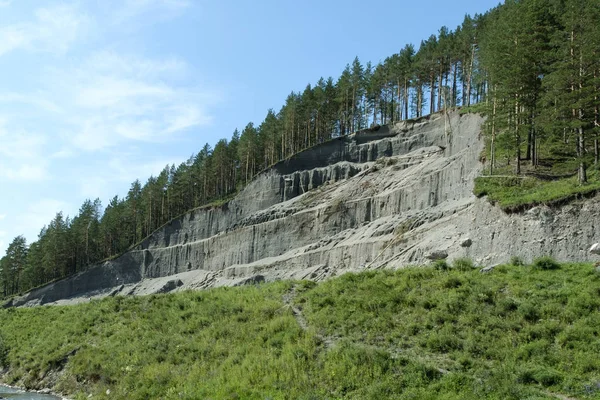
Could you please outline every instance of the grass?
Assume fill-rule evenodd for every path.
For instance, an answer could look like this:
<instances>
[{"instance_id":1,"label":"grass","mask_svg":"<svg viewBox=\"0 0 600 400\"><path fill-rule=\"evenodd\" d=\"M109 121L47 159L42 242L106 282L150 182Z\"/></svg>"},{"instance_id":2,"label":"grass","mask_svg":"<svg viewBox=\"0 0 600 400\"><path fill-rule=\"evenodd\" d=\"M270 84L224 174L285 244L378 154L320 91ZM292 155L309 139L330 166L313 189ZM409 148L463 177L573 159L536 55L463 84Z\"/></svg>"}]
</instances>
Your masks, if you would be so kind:
<instances>
[{"instance_id":1,"label":"grass","mask_svg":"<svg viewBox=\"0 0 600 400\"><path fill-rule=\"evenodd\" d=\"M76 306L0 310L0 348L5 347L6 382L34 386L52 371L61 369L55 387L74 398L117 399L342 399L552 399L554 394L580 398L600 398L600 360L594 356L600 349L600 276L590 264L556 264L551 259L541 259L528 266L501 265L488 274L482 274L465 259L443 269L428 267L349 274L318 284L310 282L280 282L257 286L128 298L111 298ZM295 293L292 301L304 316L309 329L303 330L283 296Z\"/></svg>"},{"instance_id":2,"label":"grass","mask_svg":"<svg viewBox=\"0 0 600 400\"><path fill-rule=\"evenodd\" d=\"M531 177L499 177L491 176L479 177L475 179L474 194L479 197L488 196L488 200L497 205L506 212L516 212L531 208L538 205L546 205L561 204L571 200L596 194L600 189L600 180L597 172L590 170L588 176L588 184L580 185L575 177L547 181Z\"/></svg>"}]
</instances>

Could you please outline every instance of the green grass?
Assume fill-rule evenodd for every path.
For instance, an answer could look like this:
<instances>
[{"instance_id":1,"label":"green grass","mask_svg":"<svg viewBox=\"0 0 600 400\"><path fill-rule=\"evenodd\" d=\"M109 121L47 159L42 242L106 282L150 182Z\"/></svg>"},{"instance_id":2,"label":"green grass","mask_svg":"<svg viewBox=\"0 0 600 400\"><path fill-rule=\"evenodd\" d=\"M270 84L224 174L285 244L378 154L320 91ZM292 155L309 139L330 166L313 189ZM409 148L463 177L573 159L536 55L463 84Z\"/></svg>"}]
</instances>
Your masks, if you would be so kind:
<instances>
[{"instance_id":1,"label":"green grass","mask_svg":"<svg viewBox=\"0 0 600 400\"><path fill-rule=\"evenodd\" d=\"M600 180L596 171L589 171L588 184L580 185L575 177L547 181L530 177L499 177L491 176L479 177L475 179L474 194L479 197L488 196L488 200L507 212L519 211L543 204L558 204L582 197L595 194L600 190Z\"/></svg>"},{"instance_id":2,"label":"green grass","mask_svg":"<svg viewBox=\"0 0 600 400\"><path fill-rule=\"evenodd\" d=\"M0 350L5 347L6 382L33 386L50 371L63 368L56 387L74 398L117 399L471 399L552 399L554 394L580 398L600 398L600 328L600 276L590 264L555 264L549 259L539 259L533 266L498 266L491 273L482 274L465 259L446 269L429 267L350 274L318 284L307 282L281 282L254 287L228 288L131 298L112 298L76 306L0 310ZM309 328L304 331L283 298L294 291L294 306L301 309Z\"/></svg>"}]
</instances>

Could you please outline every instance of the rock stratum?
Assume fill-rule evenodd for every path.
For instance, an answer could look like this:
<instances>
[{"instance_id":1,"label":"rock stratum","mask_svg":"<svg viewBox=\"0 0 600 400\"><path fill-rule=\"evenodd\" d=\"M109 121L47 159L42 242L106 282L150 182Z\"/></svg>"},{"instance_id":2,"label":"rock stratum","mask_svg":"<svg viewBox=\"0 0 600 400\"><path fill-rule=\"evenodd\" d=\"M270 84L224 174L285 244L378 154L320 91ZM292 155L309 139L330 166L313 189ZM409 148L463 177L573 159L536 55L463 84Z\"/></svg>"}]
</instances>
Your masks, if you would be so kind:
<instances>
[{"instance_id":1,"label":"rock stratum","mask_svg":"<svg viewBox=\"0 0 600 400\"><path fill-rule=\"evenodd\" d=\"M285 279L321 280L350 271L385 268L398 268L410 264L424 264L433 259L469 257L479 264L488 266L507 261L514 255L528 261L537 256L550 255L562 261L585 261L595 257L586 250L600 234L600 203L596 199L572 203L561 208L536 207L523 213L509 214L473 195L473 183L483 167L479 159L484 146L481 132L484 120L480 115L451 112L384 126L331 140L300 153L259 174L235 199L220 207L196 209L162 227L136 247L119 258L96 265L81 273L34 290L9 302L13 306L30 306L46 304L71 304L97 297L121 295L138 295L223 286L233 286Z\"/></svg>"}]
</instances>

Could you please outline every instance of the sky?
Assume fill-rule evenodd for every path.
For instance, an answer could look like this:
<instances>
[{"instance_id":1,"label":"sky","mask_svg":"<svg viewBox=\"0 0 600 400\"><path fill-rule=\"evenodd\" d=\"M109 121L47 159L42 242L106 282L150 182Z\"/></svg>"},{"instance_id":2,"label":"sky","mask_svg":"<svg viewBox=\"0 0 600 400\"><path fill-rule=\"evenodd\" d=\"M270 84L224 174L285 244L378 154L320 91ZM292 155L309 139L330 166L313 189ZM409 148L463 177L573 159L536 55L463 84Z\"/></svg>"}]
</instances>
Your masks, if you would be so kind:
<instances>
[{"instance_id":1,"label":"sky","mask_svg":"<svg viewBox=\"0 0 600 400\"><path fill-rule=\"evenodd\" d=\"M291 90L300 91L323 76L336 78L357 55L362 63L376 63L399 51L406 43L418 44L445 25L454 30L467 14L482 13L497 5L499 0L426 0L416 1L394 0L252 0L0 0L0 257L14 237L24 234L29 244L59 211L74 217L85 199L100 199L105 206L114 195L125 196L132 182L139 178L142 184L169 164L180 164L207 144L213 145L221 138L229 139L236 128L242 129L248 122L261 123L270 107L278 111Z\"/></svg>"}]
</instances>

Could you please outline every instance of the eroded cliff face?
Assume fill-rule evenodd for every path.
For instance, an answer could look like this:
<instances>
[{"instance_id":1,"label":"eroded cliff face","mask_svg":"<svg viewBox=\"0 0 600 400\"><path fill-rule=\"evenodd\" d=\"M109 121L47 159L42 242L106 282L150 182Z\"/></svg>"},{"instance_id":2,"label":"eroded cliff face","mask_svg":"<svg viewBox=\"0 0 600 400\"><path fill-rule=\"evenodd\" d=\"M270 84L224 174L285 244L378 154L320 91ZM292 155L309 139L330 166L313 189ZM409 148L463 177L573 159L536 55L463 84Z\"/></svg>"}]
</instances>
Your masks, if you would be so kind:
<instances>
[{"instance_id":1,"label":"eroded cliff face","mask_svg":"<svg viewBox=\"0 0 600 400\"><path fill-rule=\"evenodd\" d=\"M75 276L40 288L14 301L14 305L61 304L80 301L96 296L143 294L286 279L322 279L345 272L425 263L434 252L448 253L449 259L467 256L484 265L507 261L513 255L527 260L540 255L552 255L561 260L588 260L586 249L600 233L600 226L594 222L600 214L598 202L590 201L557 209L537 208L523 214L508 215L472 194L473 181L481 169L479 157L483 148L482 129L483 119L478 115L453 112L396 124L336 139L300 153L262 173L233 200L221 207L195 210L161 228L137 247L120 258L103 263Z\"/></svg>"}]
</instances>

